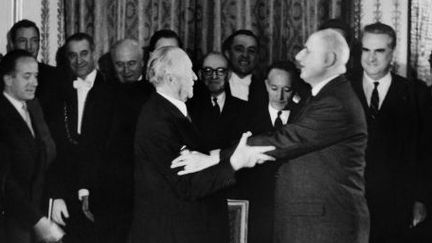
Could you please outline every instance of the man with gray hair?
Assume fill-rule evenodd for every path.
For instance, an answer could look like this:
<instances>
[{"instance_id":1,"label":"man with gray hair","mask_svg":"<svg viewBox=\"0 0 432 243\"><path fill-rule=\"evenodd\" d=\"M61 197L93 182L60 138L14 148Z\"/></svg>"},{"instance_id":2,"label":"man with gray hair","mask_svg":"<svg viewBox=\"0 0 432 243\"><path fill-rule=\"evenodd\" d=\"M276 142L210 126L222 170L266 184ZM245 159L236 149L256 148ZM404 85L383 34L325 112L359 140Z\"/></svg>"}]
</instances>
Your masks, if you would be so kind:
<instances>
[{"instance_id":1,"label":"man with gray hair","mask_svg":"<svg viewBox=\"0 0 432 243\"><path fill-rule=\"evenodd\" d=\"M197 78L192 69L192 62L182 49L170 46L156 49L152 54L149 60L147 70L147 78L155 86L156 90L142 108L138 121L135 139L135 187L133 220L131 234L132 242L197 243L218 243L229 242L228 215L226 199L218 191L223 188L234 183L234 172L243 167L253 166L257 161L272 159L263 153L272 147L250 147L245 145L245 137L239 144L231 159L218 163L219 158L214 155L213 166L196 173L184 176L178 176L179 169L171 169L171 161L179 155L187 153L193 155L188 149L200 150L201 143L200 138L190 120L186 106L185 101L193 96L193 85ZM242 154L246 154L249 158L241 159Z\"/></svg>"},{"instance_id":2,"label":"man with gray hair","mask_svg":"<svg viewBox=\"0 0 432 243\"><path fill-rule=\"evenodd\" d=\"M275 242L301 242L364 243L368 242L369 224L369 216L364 193L364 176L365 160L364 155L367 139L366 121L361 105L351 87L350 82L342 76L346 70L345 66L349 58L349 48L343 36L334 30L327 29L313 33L308 39L303 50L298 53L296 58L301 68L301 78L312 86L312 96L292 122L272 133L255 136L247 140L250 145L273 145L277 149L268 153L278 159L290 159L279 168L276 184L275 209Z\"/></svg>"},{"instance_id":3,"label":"man with gray hair","mask_svg":"<svg viewBox=\"0 0 432 243\"><path fill-rule=\"evenodd\" d=\"M97 220L95 222L96 231L99 241L108 243L110 242L117 243L126 242L130 228L132 218L133 194L133 163L134 159L133 147L136 124L140 110L142 106L148 98L153 88L143 77L143 69L142 50L136 40L130 39L122 39L115 43L110 50L116 80L112 82L115 87L115 91L112 98L113 102L113 112L112 121L106 141L106 148L102 154L103 158L103 164L99 166L92 199L92 209Z\"/></svg>"},{"instance_id":4,"label":"man with gray hair","mask_svg":"<svg viewBox=\"0 0 432 243\"><path fill-rule=\"evenodd\" d=\"M142 73L144 65L143 56L143 51L140 47L137 41L132 39L124 39L115 43L111 48L110 53L118 81L122 83L130 82L134 82L142 79Z\"/></svg>"},{"instance_id":5,"label":"man with gray hair","mask_svg":"<svg viewBox=\"0 0 432 243\"><path fill-rule=\"evenodd\" d=\"M312 95L293 120L272 132L255 136L248 139L248 145L273 145L276 149L267 153L282 162L277 174L275 193L275 205L274 242L293 243L313 242L328 243L367 243L369 234L369 215L364 194L364 176L365 160L364 156L367 140L366 122L362 108L349 82L343 75L346 70L345 66L349 57L349 47L341 34L333 30L327 29L312 34L308 39L303 50L298 53L296 58L301 68L301 78L312 86ZM197 161L182 159L186 166L182 173L188 173L188 165ZM221 151L221 158L227 157L227 151Z\"/></svg>"},{"instance_id":6,"label":"man with gray hair","mask_svg":"<svg viewBox=\"0 0 432 243\"><path fill-rule=\"evenodd\" d=\"M393 58L397 42L396 32L388 25L379 22L364 26L361 42L362 43L361 64L364 72L357 75L353 75L352 82L353 87L363 107L368 126L368 141L366 155L367 166L365 171L366 187L366 196L371 217L370 238L371 243L380 242L405 242L412 228L423 222L427 215L428 192L421 172L424 165L429 164L430 156L429 148L425 148L422 144L430 143L427 131L429 130L429 122L425 120L430 113L427 94L425 85L413 80L409 80L391 72Z\"/></svg>"}]
</instances>

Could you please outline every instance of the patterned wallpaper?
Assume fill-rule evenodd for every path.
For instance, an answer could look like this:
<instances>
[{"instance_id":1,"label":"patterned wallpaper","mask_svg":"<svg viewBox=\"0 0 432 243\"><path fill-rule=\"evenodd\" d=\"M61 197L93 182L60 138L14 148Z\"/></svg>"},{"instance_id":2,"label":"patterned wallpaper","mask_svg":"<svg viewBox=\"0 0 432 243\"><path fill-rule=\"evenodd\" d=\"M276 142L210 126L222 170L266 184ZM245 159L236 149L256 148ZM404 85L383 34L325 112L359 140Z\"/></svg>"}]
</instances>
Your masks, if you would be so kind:
<instances>
[{"instance_id":1,"label":"patterned wallpaper","mask_svg":"<svg viewBox=\"0 0 432 243\"><path fill-rule=\"evenodd\" d=\"M395 29L397 36L397 43L393 63L393 70L397 73L403 76L407 76L408 60L408 31L409 27L408 18L408 1L404 0L362 0L358 1L359 9L360 23L361 27L379 21L389 25Z\"/></svg>"}]
</instances>

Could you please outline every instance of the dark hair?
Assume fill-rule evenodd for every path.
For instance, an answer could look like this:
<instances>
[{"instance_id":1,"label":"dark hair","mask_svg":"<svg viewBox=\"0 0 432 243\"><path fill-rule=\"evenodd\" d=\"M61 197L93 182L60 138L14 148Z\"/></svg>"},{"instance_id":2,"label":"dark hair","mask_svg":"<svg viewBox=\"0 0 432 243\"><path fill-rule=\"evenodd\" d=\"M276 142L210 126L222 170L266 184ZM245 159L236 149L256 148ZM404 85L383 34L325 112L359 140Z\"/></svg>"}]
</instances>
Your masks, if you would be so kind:
<instances>
[{"instance_id":1,"label":"dark hair","mask_svg":"<svg viewBox=\"0 0 432 243\"><path fill-rule=\"evenodd\" d=\"M223 43L222 46L222 52L229 50L233 42L235 37L239 35L243 35L250 36L254 38L257 44L258 49L260 45L258 37L250 30L242 29L240 29L231 34Z\"/></svg>"},{"instance_id":2,"label":"dark hair","mask_svg":"<svg viewBox=\"0 0 432 243\"><path fill-rule=\"evenodd\" d=\"M178 35L175 31L168 29L161 29L163 30L156 31L152 36L150 40L149 46L148 50L151 52L154 51L157 41L163 38L167 38L176 39L177 42L179 47L182 48L183 48L183 44Z\"/></svg>"},{"instance_id":3,"label":"dark hair","mask_svg":"<svg viewBox=\"0 0 432 243\"><path fill-rule=\"evenodd\" d=\"M296 66L293 62L289 61L280 61L273 63L267 70L266 75L266 79L271 71L274 69L278 69L283 70L287 72L291 75L291 85L294 90L297 90L299 84L300 78L300 73Z\"/></svg>"},{"instance_id":4,"label":"dark hair","mask_svg":"<svg viewBox=\"0 0 432 243\"><path fill-rule=\"evenodd\" d=\"M340 19L334 18L336 19L330 19L324 22L319 28L319 30L330 29L339 29L343 31L343 35L350 46L352 36L352 32L350 27L347 23Z\"/></svg>"},{"instance_id":5,"label":"dark hair","mask_svg":"<svg viewBox=\"0 0 432 243\"><path fill-rule=\"evenodd\" d=\"M67 38L65 44L67 50L68 48L68 44L73 41L79 41L86 40L90 45L91 50L93 51L95 47L94 41L92 37L89 34L81 32L80 33L76 33L72 35Z\"/></svg>"},{"instance_id":6,"label":"dark hair","mask_svg":"<svg viewBox=\"0 0 432 243\"><path fill-rule=\"evenodd\" d=\"M16 71L16 64L18 59L25 57L30 57L34 59L36 61L32 54L25 50L17 49L9 52L1 59L0 64L0 76L1 78L0 87L2 91L4 87L4 82L3 78L5 75L9 75Z\"/></svg>"},{"instance_id":7,"label":"dark hair","mask_svg":"<svg viewBox=\"0 0 432 243\"><path fill-rule=\"evenodd\" d=\"M9 34L10 34L11 41L13 42L15 41L18 30L22 28L35 28L36 31L39 39L40 35L40 33L39 29L35 23L34 22L27 19L23 19L15 23L10 30Z\"/></svg>"},{"instance_id":8,"label":"dark hair","mask_svg":"<svg viewBox=\"0 0 432 243\"><path fill-rule=\"evenodd\" d=\"M390 48L393 49L396 47L396 34L393 28L388 25L384 24L380 22L378 22L368 25L365 26L363 31L363 35L366 33L381 34L385 34L389 36L392 40L390 44Z\"/></svg>"}]
</instances>

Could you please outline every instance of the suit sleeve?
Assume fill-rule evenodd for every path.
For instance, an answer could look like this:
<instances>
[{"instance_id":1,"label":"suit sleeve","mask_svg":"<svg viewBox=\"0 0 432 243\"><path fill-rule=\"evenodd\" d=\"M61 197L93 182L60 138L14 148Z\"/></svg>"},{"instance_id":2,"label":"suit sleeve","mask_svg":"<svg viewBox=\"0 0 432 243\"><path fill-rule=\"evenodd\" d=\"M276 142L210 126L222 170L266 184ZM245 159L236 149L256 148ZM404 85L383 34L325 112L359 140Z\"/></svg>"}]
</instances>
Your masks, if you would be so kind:
<instances>
[{"instance_id":1,"label":"suit sleeve","mask_svg":"<svg viewBox=\"0 0 432 243\"><path fill-rule=\"evenodd\" d=\"M1 170L1 175L6 177L5 183L4 194L5 211L8 216L17 219L24 227L29 228L36 224L39 219L43 216L39 209L32 205L25 196L22 189L13 176L10 172L9 166L11 161L9 152L6 145L0 141L0 148L2 157Z\"/></svg>"},{"instance_id":2,"label":"suit sleeve","mask_svg":"<svg viewBox=\"0 0 432 243\"><path fill-rule=\"evenodd\" d=\"M287 124L282 128L275 131L254 136L248 139L248 144L255 146L259 145L264 146L272 145L277 148L267 153L279 159L286 158L292 158L314 151L324 148L336 143L350 135L349 131L357 125L354 121L350 121L349 114L345 107L337 100L332 97L325 97L320 100L309 105L306 109L301 117L292 123Z\"/></svg>"},{"instance_id":3,"label":"suit sleeve","mask_svg":"<svg viewBox=\"0 0 432 243\"><path fill-rule=\"evenodd\" d=\"M234 183L234 171L229 162L223 162L199 172L183 176L178 176L177 173L180 169L175 170L170 168L171 162L179 155L179 151L182 145L183 145L179 139L172 126L167 122L163 122L153 123L150 127L148 123L143 122L147 127L142 126L137 128L135 148L136 159L138 163L150 163L150 167L154 168L169 184L175 192L178 197L187 200L195 200L201 198L229 185ZM136 172L141 173L139 165Z\"/></svg>"}]
</instances>

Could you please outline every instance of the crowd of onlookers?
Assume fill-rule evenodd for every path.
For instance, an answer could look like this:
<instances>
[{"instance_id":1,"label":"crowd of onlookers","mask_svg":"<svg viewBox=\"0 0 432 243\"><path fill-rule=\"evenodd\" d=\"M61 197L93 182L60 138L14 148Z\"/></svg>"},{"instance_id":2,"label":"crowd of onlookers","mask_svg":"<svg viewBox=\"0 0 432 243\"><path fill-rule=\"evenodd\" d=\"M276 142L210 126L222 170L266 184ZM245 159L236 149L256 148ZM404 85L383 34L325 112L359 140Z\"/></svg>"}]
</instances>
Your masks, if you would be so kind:
<instances>
[{"instance_id":1,"label":"crowd of onlookers","mask_svg":"<svg viewBox=\"0 0 432 243\"><path fill-rule=\"evenodd\" d=\"M87 33L76 33L68 37L58 56L58 66L54 67L37 61L40 37L39 29L31 20L20 20L9 31L11 49L0 61L1 88L0 103L0 149L1 207L0 236L10 242L34 242L37 238L53 243L63 237L63 242L127 242L134 213L134 145L137 123L142 107L156 90L148 80L147 61L152 52L166 46L182 46L181 38L172 30L158 30L151 38L149 47L144 49L135 39L122 39L113 44L109 52L98 60L94 59L95 42ZM345 37L351 49L346 75L363 108L367 121L368 141L365 153L366 165L364 173L365 194L370 215L370 242L418 242L422 239L430 239L431 189L430 178L432 113L431 92L422 82L407 79L392 73L391 66L397 39L392 28L380 22L365 26L360 40L354 40L345 24L337 20L329 20L320 29L334 28ZM273 62L264 73L257 70L260 54L260 40L251 30L237 30L224 41L221 52L211 51L200 60L194 60L194 69L198 79L195 83L193 97L186 102L188 116L200 134L206 151L230 147L247 131L257 134L274 131L292 122L301 111L304 103L315 95L308 84L300 78L301 64L287 60ZM274 161L236 172L236 184L219 191L223 198L249 200L248 242L272 242L274 229L274 189L281 161Z\"/></svg>"}]
</instances>

